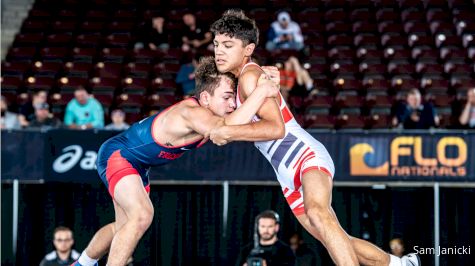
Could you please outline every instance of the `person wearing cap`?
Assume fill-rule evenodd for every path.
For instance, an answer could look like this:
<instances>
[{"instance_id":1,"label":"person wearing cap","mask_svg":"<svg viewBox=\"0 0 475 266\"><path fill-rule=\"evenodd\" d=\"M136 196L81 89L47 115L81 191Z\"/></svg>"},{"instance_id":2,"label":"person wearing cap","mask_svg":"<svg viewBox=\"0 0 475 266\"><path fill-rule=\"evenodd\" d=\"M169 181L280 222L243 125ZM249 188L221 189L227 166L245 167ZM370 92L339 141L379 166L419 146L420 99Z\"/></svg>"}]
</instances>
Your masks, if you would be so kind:
<instances>
[{"instance_id":1,"label":"person wearing cap","mask_svg":"<svg viewBox=\"0 0 475 266\"><path fill-rule=\"evenodd\" d=\"M112 123L109 124L105 126L104 130L125 130L129 128L131 126L125 122L125 114L122 110L118 109L111 111L111 117Z\"/></svg>"},{"instance_id":2,"label":"person wearing cap","mask_svg":"<svg viewBox=\"0 0 475 266\"><path fill-rule=\"evenodd\" d=\"M300 50L304 48L303 38L300 27L296 22L292 21L290 16L288 12L283 11L278 14L277 21L272 22L268 35L268 41L266 44L266 48L268 51L272 51L276 49L283 49Z\"/></svg>"},{"instance_id":3,"label":"person wearing cap","mask_svg":"<svg viewBox=\"0 0 475 266\"><path fill-rule=\"evenodd\" d=\"M29 126L31 128L39 128L43 129L50 128L57 128L61 126L61 121L53 116L50 112L48 103L44 102L45 103L38 103L33 106L34 108L34 116L32 120L30 121Z\"/></svg>"}]
</instances>

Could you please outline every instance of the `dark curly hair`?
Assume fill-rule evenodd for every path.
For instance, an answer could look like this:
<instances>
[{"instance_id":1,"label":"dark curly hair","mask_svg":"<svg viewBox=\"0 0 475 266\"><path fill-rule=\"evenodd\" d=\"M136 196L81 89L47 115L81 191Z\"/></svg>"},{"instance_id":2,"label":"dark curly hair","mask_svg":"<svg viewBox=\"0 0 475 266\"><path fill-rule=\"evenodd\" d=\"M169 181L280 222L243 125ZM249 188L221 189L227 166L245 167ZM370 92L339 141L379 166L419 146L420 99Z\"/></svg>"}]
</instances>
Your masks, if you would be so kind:
<instances>
[{"instance_id":1,"label":"dark curly hair","mask_svg":"<svg viewBox=\"0 0 475 266\"><path fill-rule=\"evenodd\" d=\"M230 73L220 73L217 68L215 62L214 57L209 56L207 57L202 57L200 60L195 72L195 80L196 84L195 87L194 96L198 98L200 97L201 92L206 91L213 95L214 95L214 90L218 87L221 77L225 77L229 78L232 82L233 90L238 82L235 77Z\"/></svg>"},{"instance_id":2,"label":"dark curly hair","mask_svg":"<svg viewBox=\"0 0 475 266\"><path fill-rule=\"evenodd\" d=\"M228 36L232 39L234 37L243 41L243 46L253 43L257 46L259 38L259 30L256 25L255 20L251 19L246 16L242 10L238 9L229 9L223 14L221 18L216 21L212 24L210 29L214 36L218 34L223 34Z\"/></svg>"}]
</instances>

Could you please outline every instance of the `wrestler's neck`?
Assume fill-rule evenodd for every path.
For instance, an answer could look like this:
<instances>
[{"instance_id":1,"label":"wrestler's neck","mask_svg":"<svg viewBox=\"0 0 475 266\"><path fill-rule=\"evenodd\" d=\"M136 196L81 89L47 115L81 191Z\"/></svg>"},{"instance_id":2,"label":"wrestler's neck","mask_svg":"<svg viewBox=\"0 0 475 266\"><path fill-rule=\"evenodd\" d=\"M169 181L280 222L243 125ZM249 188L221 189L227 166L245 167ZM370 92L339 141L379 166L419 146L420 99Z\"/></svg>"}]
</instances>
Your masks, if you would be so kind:
<instances>
[{"instance_id":1,"label":"wrestler's neck","mask_svg":"<svg viewBox=\"0 0 475 266\"><path fill-rule=\"evenodd\" d=\"M243 68L247 63L251 62L251 57L244 56L243 60L239 67L232 71L231 72L236 78L240 78L239 77Z\"/></svg>"}]
</instances>

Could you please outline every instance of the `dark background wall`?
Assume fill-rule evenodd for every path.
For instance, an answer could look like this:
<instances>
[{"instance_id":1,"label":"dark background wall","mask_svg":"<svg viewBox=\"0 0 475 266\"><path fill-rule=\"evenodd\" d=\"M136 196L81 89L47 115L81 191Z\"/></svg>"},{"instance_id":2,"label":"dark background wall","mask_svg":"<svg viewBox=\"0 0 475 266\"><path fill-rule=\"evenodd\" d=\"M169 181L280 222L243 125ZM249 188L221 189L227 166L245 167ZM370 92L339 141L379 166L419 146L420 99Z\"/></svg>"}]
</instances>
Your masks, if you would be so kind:
<instances>
[{"instance_id":1,"label":"dark background wall","mask_svg":"<svg viewBox=\"0 0 475 266\"><path fill-rule=\"evenodd\" d=\"M137 265L233 265L241 246L251 241L254 216L266 209L274 209L281 215L282 223L280 238L287 241L293 232L302 232L306 243L319 254L319 265L332 265L327 252L317 241L303 231L285 201L278 186L256 186L230 185L229 192L228 224L224 230L223 221L223 194L221 185L152 185L151 197L155 210L154 222L138 246L134 256ZM113 220L113 207L105 188L99 184L82 185L63 183L49 183L40 185L20 184L18 240L17 254L14 258L11 251L12 184L2 184L2 265L37 265L44 255L52 249L51 234L56 226L65 225L74 229L77 250L82 251L96 230ZM412 246L431 247L434 240L433 223L433 188L389 188L383 189L336 187L333 193L333 206L344 229L352 235L359 237L367 236L370 240L387 251L389 238L399 236L405 239L408 251L412 251ZM475 215L470 210L475 199L475 189L451 189L441 188L441 246L446 247L474 245L475 233L472 228L475 223ZM452 256L441 256L441 265L469 265L471 256ZM425 265L433 265L433 256L421 256Z\"/></svg>"}]
</instances>

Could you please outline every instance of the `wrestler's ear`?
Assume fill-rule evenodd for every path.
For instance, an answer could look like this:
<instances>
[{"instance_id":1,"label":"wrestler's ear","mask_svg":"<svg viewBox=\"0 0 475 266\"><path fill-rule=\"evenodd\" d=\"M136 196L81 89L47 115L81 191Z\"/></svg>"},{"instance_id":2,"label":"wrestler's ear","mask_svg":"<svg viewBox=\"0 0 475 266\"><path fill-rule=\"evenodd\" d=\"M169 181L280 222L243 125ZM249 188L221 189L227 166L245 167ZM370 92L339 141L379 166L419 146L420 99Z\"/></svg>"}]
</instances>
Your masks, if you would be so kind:
<instances>
[{"instance_id":1,"label":"wrestler's ear","mask_svg":"<svg viewBox=\"0 0 475 266\"><path fill-rule=\"evenodd\" d=\"M256 46L254 43L249 43L251 44L246 45L244 51L244 53L246 57L250 57L253 53Z\"/></svg>"},{"instance_id":2,"label":"wrestler's ear","mask_svg":"<svg viewBox=\"0 0 475 266\"><path fill-rule=\"evenodd\" d=\"M209 106L211 95L206 91L202 91L200 94L200 99L206 107Z\"/></svg>"}]
</instances>

